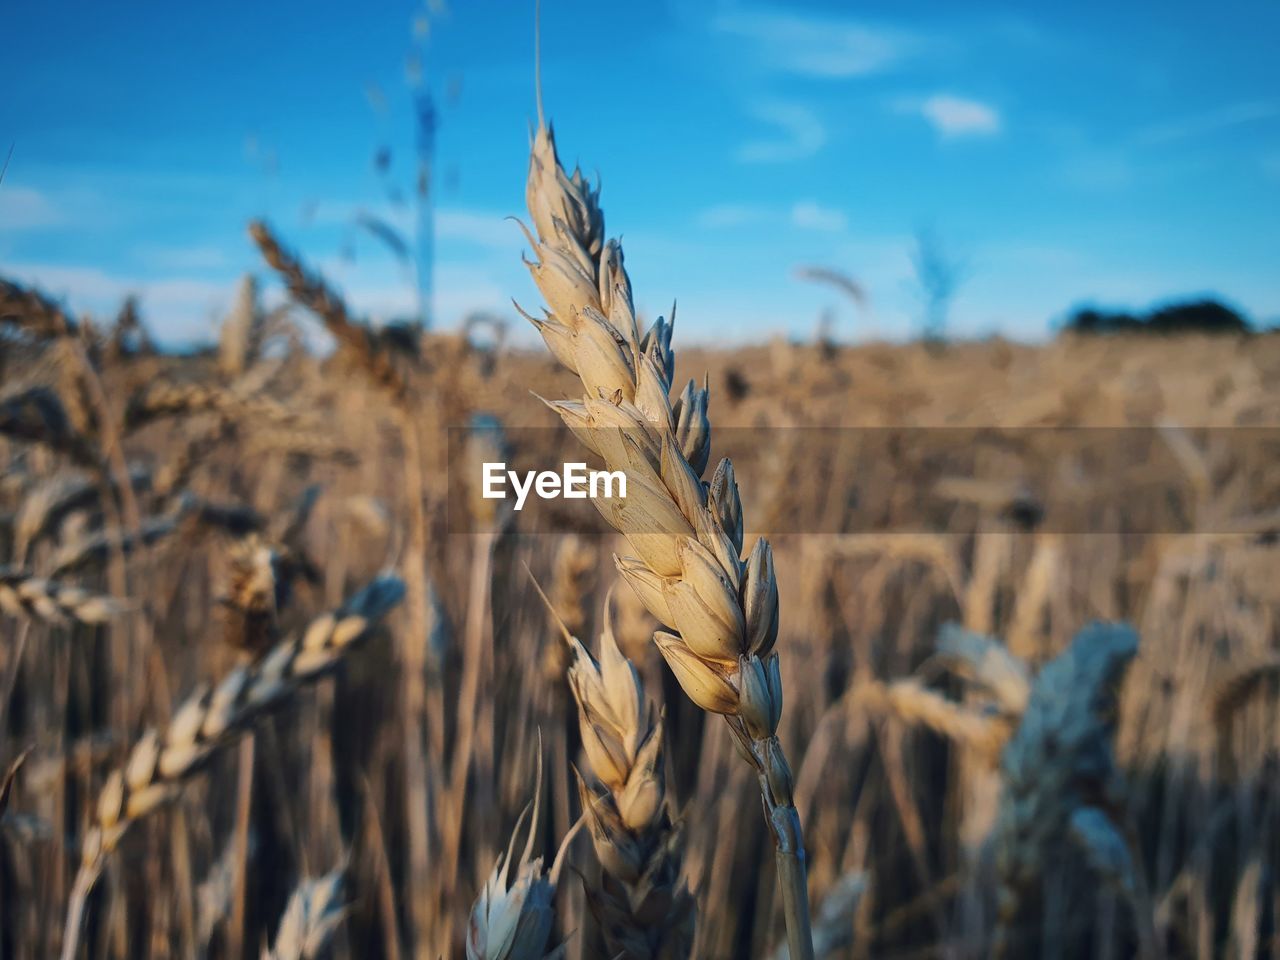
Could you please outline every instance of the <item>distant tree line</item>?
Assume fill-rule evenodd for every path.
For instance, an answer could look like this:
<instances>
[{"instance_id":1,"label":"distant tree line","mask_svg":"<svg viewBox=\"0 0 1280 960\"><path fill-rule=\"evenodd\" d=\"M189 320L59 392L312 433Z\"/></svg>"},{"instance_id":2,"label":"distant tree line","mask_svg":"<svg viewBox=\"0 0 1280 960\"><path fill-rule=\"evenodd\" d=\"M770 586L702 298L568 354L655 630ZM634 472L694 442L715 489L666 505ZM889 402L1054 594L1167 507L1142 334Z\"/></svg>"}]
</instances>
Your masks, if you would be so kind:
<instances>
[{"instance_id":1,"label":"distant tree line","mask_svg":"<svg viewBox=\"0 0 1280 960\"><path fill-rule=\"evenodd\" d=\"M1070 332L1092 334L1126 333L1171 334L1191 332L1232 334L1248 332L1253 329L1249 320L1239 312L1215 300L1202 299L1198 300L1162 305L1143 314L1104 310L1090 306L1077 308L1068 318L1063 328Z\"/></svg>"}]
</instances>

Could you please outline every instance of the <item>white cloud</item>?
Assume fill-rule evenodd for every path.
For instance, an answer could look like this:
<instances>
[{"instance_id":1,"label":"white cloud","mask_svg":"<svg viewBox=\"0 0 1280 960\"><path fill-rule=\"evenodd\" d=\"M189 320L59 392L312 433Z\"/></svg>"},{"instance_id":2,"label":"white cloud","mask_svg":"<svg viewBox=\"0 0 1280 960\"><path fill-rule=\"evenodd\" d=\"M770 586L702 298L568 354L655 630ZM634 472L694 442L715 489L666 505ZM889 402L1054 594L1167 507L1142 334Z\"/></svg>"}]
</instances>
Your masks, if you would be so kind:
<instances>
[{"instance_id":1,"label":"white cloud","mask_svg":"<svg viewBox=\"0 0 1280 960\"><path fill-rule=\"evenodd\" d=\"M182 247L166 247L146 245L138 248L135 252L135 259L150 271L160 272L175 271L217 271L224 270L231 264L226 249L215 245L197 245Z\"/></svg>"},{"instance_id":2,"label":"white cloud","mask_svg":"<svg viewBox=\"0 0 1280 960\"><path fill-rule=\"evenodd\" d=\"M827 131L818 114L806 105L792 101L768 100L756 104L752 111L757 118L777 128L780 135L773 138L749 141L740 145L736 152L737 160L746 163L784 163L808 158L817 153L827 142Z\"/></svg>"},{"instance_id":3,"label":"white cloud","mask_svg":"<svg viewBox=\"0 0 1280 960\"><path fill-rule=\"evenodd\" d=\"M943 93L938 93L914 104L914 110L926 119L943 138L955 138L969 136L988 136L998 134L1003 126L999 111L994 107L980 101Z\"/></svg>"},{"instance_id":4,"label":"white cloud","mask_svg":"<svg viewBox=\"0 0 1280 960\"><path fill-rule=\"evenodd\" d=\"M442 208L435 213L435 230L438 240L445 241L456 240L470 243L500 252L519 251L525 244L525 239L517 224L504 214L494 212L456 208Z\"/></svg>"},{"instance_id":5,"label":"white cloud","mask_svg":"<svg viewBox=\"0 0 1280 960\"><path fill-rule=\"evenodd\" d=\"M784 202L773 205L725 202L705 208L694 217L694 225L700 229L712 231L766 226L774 230L789 228L800 230L834 233L844 232L848 226L848 218L842 211L823 205L814 199L801 199L789 205Z\"/></svg>"},{"instance_id":6,"label":"white cloud","mask_svg":"<svg viewBox=\"0 0 1280 960\"><path fill-rule=\"evenodd\" d=\"M1204 136L1239 125L1274 118L1280 115L1280 104L1256 101L1233 104L1209 112L1152 125L1139 129L1132 138L1136 146L1152 147Z\"/></svg>"},{"instance_id":7,"label":"white cloud","mask_svg":"<svg viewBox=\"0 0 1280 960\"><path fill-rule=\"evenodd\" d=\"M55 203L43 192L30 188L0 183L0 232L35 229L59 225L65 222L65 218Z\"/></svg>"},{"instance_id":8,"label":"white cloud","mask_svg":"<svg viewBox=\"0 0 1280 960\"><path fill-rule=\"evenodd\" d=\"M127 295L137 295L146 321L163 341L188 341L208 336L212 321L220 315L234 291L234 283L187 277L174 277L157 280L111 273L100 268L69 264L35 263L18 263L6 265L6 271L20 281L35 285L54 298L64 300L73 312L89 311L100 316L112 316Z\"/></svg>"},{"instance_id":9,"label":"white cloud","mask_svg":"<svg viewBox=\"0 0 1280 960\"><path fill-rule=\"evenodd\" d=\"M696 215L695 223L699 228L712 230L742 227L763 222L771 218L772 212L767 208L762 206L746 204L724 203L705 208Z\"/></svg>"},{"instance_id":10,"label":"white cloud","mask_svg":"<svg viewBox=\"0 0 1280 960\"><path fill-rule=\"evenodd\" d=\"M1060 166L1060 176L1069 187L1089 192L1108 192L1128 187L1135 180L1136 170L1127 150L1104 147L1087 147L1069 154Z\"/></svg>"},{"instance_id":11,"label":"white cloud","mask_svg":"<svg viewBox=\"0 0 1280 960\"><path fill-rule=\"evenodd\" d=\"M897 62L914 49L918 40L905 32L844 18L804 15L777 7L761 6L742 6L716 16L711 22L712 30L753 47L752 52L764 65L783 72L816 78L837 79L869 75L883 70Z\"/></svg>"},{"instance_id":12,"label":"white cloud","mask_svg":"<svg viewBox=\"0 0 1280 960\"><path fill-rule=\"evenodd\" d=\"M841 211L821 205L815 201L807 200L793 204L790 213L790 220L793 226L802 229L825 232L842 232L848 227L848 217Z\"/></svg>"}]
</instances>

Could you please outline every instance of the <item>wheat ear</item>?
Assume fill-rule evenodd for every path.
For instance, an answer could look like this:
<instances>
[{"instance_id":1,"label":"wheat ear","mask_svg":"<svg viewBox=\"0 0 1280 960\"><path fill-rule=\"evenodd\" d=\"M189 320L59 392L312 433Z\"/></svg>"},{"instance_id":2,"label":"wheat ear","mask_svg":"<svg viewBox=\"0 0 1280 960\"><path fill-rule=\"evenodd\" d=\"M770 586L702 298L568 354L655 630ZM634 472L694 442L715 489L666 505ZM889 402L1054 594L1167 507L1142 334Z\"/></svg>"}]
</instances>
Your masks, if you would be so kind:
<instances>
[{"instance_id":1,"label":"wheat ear","mask_svg":"<svg viewBox=\"0 0 1280 960\"><path fill-rule=\"evenodd\" d=\"M0 567L0 611L16 617L36 619L59 624L74 621L94 625L104 623L122 612L124 608L119 602L109 597L93 594L83 589L39 577L27 570L10 567Z\"/></svg>"},{"instance_id":2,"label":"wheat ear","mask_svg":"<svg viewBox=\"0 0 1280 960\"><path fill-rule=\"evenodd\" d=\"M306 683L312 682L333 668L404 595L404 582L390 574L375 578L336 610L316 618L301 635L281 642L259 660L231 671L215 688L200 687L179 706L166 728L149 730L133 747L126 763L107 778L82 847L82 862L73 887L61 957L70 960L75 956L84 904L108 857L131 826L177 796L183 786L224 746L248 730L267 711L281 704Z\"/></svg>"},{"instance_id":3,"label":"wheat ear","mask_svg":"<svg viewBox=\"0 0 1280 960\"><path fill-rule=\"evenodd\" d=\"M694 902L680 879L683 831L672 822L666 790L663 723L645 697L644 686L633 664L621 652L614 637L607 599L598 660L575 638L565 633L572 657L567 676L578 707L580 732L589 770L599 786L589 785L579 775L579 790L586 821L603 874L599 886L587 888L588 902L605 938L609 956L629 960L681 960L689 956L694 926Z\"/></svg>"},{"instance_id":4,"label":"wheat ear","mask_svg":"<svg viewBox=\"0 0 1280 960\"><path fill-rule=\"evenodd\" d=\"M290 423L298 418L295 412L265 396L255 396L233 389L193 382L179 383L156 379L145 384L132 393L127 403L124 415L124 430L129 433L160 419L209 411L217 412L227 419L239 415L253 418L254 422Z\"/></svg>"},{"instance_id":5,"label":"wheat ear","mask_svg":"<svg viewBox=\"0 0 1280 960\"><path fill-rule=\"evenodd\" d=\"M320 956L349 911L344 895L345 868L339 868L319 878L302 881L292 892L279 925L272 950L262 952L263 960L312 960Z\"/></svg>"},{"instance_id":6,"label":"wheat ear","mask_svg":"<svg viewBox=\"0 0 1280 960\"><path fill-rule=\"evenodd\" d=\"M395 400L402 401L408 389L405 378L392 362L387 350L371 329L351 318L341 298L328 288L320 277L309 273L298 258L284 249L268 225L262 221L253 221L249 227L250 235L269 265L279 273L293 298L320 318L341 348L364 367L374 381L387 390Z\"/></svg>"},{"instance_id":7,"label":"wheat ear","mask_svg":"<svg viewBox=\"0 0 1280 960\"><path fill-rule=\"evenodd\" d=\"M232 309L223 321L219 332L218 367L224 378L233 379L241 375L257 361L264 339L265 318L259 306L257 282L251 274L246 274L240 281Z\"/></svg>"},{"instance_id":8,"label":"wheat ear","mask_svg":"<svg viewBox=\"0 0 1280 960\"><path fill-rule=\"evenodd\" d=\"M50 534L63 520L76 511L90 509L96 506L102 494L102 487L92 476L76 471L64 471L42 481L25 496L15 516L13 554L17 562L23 562L34 544L41 538ZM151 487L151 474L146 468L134 465L129 468L130 482L136 493L143 493Z\"/></svg>"},{"instance_id":9,"label":"wheat ear","mask_svg":"<svg viewBox=\"0 0 1280 960\"><path fill-rule=\"evenodd\" d=\"M38 292L15 283L0 279L0 323L9 324L36 340L51 340L76 334L79 328L65 313L62 309Z\"/></svg>"},{"instance_id":10,"label":"wheat ear","mask_svg":"<svg viewBox=\"0 0 1280 960\"><path fill-rule=\"evenodd\" d=\"M1025 891L1040 881L1047 866L1071 843L1100 875L1123 889L1135 907L1141 956L1151 958L1157 951L1142 875L1129 856L1129 842L1112 812L1119 804L1120 783L1114 764L1112 741L1120 685L1138 648L1138 635L1125 625L1093 624L1078 632L1066 650L1042 669L1032 685L1026 709L1001 758L1003 790L997 824L997 867L1000 880L998 919L992 957L1008 956L1011 929Z\"/></svg>"},{"instance_id":11,"label":"wheat ear","mask_svg":"<svg viewBox=\"0 0 1280 960\"><path fill-rule=\"evenodd\" d=\"M564 837L550 871L543 871L543 857L532 857L540 816L540 802L542 791L542 756L540 739L536 758L537 776L533 800L523 810L512 833L507 850L499 857L473 905L469 919L466 941L466 960L560 960L564 953L563 944L546 953L555 917L552 903L566 852L581 823L576 824ZM516 859L518 837L527 825L526 842L520 857Z\"/></svg>"},{"instance_id":12,"label":"wheat ear","mask_svg":"<svg viewBox=\"0 0 1280 960\"><path fill-rule=\"evenodd\" d=\"M527 314L553 354L582 381L583 398L549 403L586 447L603 457L610 470L626 473L627 497L594 501L605 518L626 537L637 558L615 558L620 572L659 621L679 631L656 633L655 642L687 694L703 709L724 715L743 754L757 772L766 817L774 836L791 956L800 960L812 958L804 846L799 816L793 803L793 776L776 733L783 705L778 655L771 652L778 633L778 594L771 547L758 538L746 562L741 560L743 527L741 504L732 465L723 459L708 484L701 480L710 456L711 428L707 413L708 388L689 383L674 404L670 399L674 363L670 323L661 318L641 337L619 242L606 240L598 193L578 170L568 176L559 160L550 128L540 121L532 146L525 200L537 234L525 232L538 260L527 264L549 308L542 319Z\"/></svg>"}]
</instances>

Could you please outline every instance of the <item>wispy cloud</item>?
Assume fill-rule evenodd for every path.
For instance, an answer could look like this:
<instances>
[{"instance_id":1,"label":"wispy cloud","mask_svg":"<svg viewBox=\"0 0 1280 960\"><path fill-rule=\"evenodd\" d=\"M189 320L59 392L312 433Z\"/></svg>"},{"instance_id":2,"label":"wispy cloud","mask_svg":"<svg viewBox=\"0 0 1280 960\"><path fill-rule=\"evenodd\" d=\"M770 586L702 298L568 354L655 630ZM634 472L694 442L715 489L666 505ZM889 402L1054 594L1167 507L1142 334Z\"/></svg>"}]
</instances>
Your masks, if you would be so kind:
<instances>
[{"instance_id":1,"label":"wispy cloud","mask_svg":"<svg viewBox=\"0 0 1280 960\"><path fill-rule=\"evenodd\" d=\"M741 227L767 222L774 214L769 208L761 205L725 203L706 207L695 216L695 225L700 228L711 230Z\"/></svg>"},{"instance_id":2,"label":"wispy cloud","mask_svg":"<svg viewBox=\"0 0 1280 960\"><path fill-rule=\"evenodd\" d=\"M1134 145L1142 147L1162 146L1176 142L1203 137L1230 128L1254 122L1280 117L1280 105L1270 102L1252 101L1233 104L1208 112L1150 125L1137 130L1132 138Z\"/></svg>"},{"instance_id":3,"label":"wispy cloud","mask_svg":"<svg viewBox=\"0 0 1280 960\"><path fill-rule=\"evenodd\" d=\"M231 263L226 249L220 246L210 244L208 245L176 246L172 247L147 245L141 246L134 251L134 258L138 263L149 271L159 272L178 271L224 271Z\"/></svg>"},{"instance_id":4,"label":"wispy cloud","mask_svg":"<svg viewBox=\"0 0 1280 960\"><path fill-rule=\"evenodd\" d=\"M1061 177L1069 186L1089 192L1112 191L1130 186L1136 177L1135 164L1125 149L1102 147L1087 147L1072 152L1063 161L1060 168Z\"/></svg>"},{"instance_id":5,"label":"wispy cloud","mask_svg":"<svg viewBox=\"0 0 1280 960\"><path fill-rule=\"evenodd\" d=\"M811 107L794 101L766 100L753 105L752 113L760 120L776 128L778 134L772 138L752 140L741 144L736 151L736 158L743 163L784 163L805 159L817 153L827 143L827 131L821 119Z\"/></svg>"},{"instance_id":6,"label":"wispy cloud","mask_svg":"<svg viewBox=\"0 0 1280 960\"><path fill-rule=\"evenodd\" d=\"M848 218L844 212L811 199L802 199L788 206L784 204L770 205L766 204L722 203L705 208L695 216L695 225L701 229L714 231L763 226L830 233L842 233L848 229Z\"/></svg>"},{"instance_id":7,"label":"wispy cloud","mask_svg":"<svg viewBox=\"0 0 1280 960\"><path fill-rule=\"evenodd\" d=\"M795 203L790 210L790 220L793 226L801 229L833 233L843 232L848 226L848 218L842 211L824 206L813 200L808 200Z\"/></svg>"},{"instance_id":8,"label":"wispy cloud","mask_svg":"<svg viewBox=\"0 0 1280 960\"><path fill-rule=\"evenodd\" d=\"M0 183L0 232L36 229L58 226L66 222L62 212L46 194L36 189Z\"/></svg>"},{"instance_id":9,"label":"wispy cloud","mask_svg":"<svg viewBox=\"0 0 1280 960\"><path fill-rule=\"evenodd\" d=\"M1001 132L1003 125L1001 114L995 106L978 100L947 93L937 93L925 98L901 98L893 104L899 112L918 115L928 122L943 139L952 139L966 137L992 136Z\"/></svg>"},{"instance_id":10,"label":"wispy cloud","mask_svg":"<svg viewBox=\"0 0 1280 960\"><path fill-rule=\"evenodd\" d=\"M815 78L838 79L863 76L879 72L897 63L919 46L918 38L904 31L847 18L808 14L773 6L755 5L735 7L712 18L711 28L742 46L763 65L782 72Z\"/></svg>"},{"instance_id":11,"label":"wispy cloud","mask_svg":"<svg viewBox=\"0 0 1280 960\"><path fill-rule=\"evenodd\" d=\"M492 250L502 252L518 251L524 243L524 238L517 225L504 214L487 211L456 208L442 208L435 215L435 230L439 239L463 241Z\"/></svg>"},{"instance_id":12,"label":"wispy cloud","mask_svg":"<svg viewBox=\"0 0 1280 960\"><path fill-rule=\"evenodd\" d=\"M187 341L207 336L212 329L211 324L230 299L235 286L227 281L178 276L156 279L115 273L95 267L72 264L46 263L15 263L6 266L6 271L21 281L34 284L52 296L66 300L74 311L86 310L99 314L109 314L118 308L127 295L138 295L145 317L158 326L164 339Z\"/></svg>"}]
</instances>

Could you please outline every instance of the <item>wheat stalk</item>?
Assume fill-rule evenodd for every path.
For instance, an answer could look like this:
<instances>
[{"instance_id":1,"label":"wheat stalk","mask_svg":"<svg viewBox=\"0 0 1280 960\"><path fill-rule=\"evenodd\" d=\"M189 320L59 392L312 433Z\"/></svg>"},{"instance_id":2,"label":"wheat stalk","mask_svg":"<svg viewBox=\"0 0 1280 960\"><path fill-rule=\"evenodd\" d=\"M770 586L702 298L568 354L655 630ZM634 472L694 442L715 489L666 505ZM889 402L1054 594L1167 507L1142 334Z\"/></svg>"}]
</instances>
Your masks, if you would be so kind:
<instances>
[{"instance_id":1,"label":"wheat stalk","mask_svg":"<svg viewBox=\"0 0 1280 960\"><path fill-rule=\"evenodd\" d=\"M337 609L314 620L300 636L283 641L254 663L234 669L213 688L198 688L179 706L165 729L150 729L133 747L125 764L109 776L100 794L92 823L82 843L81 865L74 884L63 943L63 960L74 958L84 904L107 859L133 824L175 798L183 787L221 748L248 730L267 711L283 703L300 688L329 672L403 596L404 584L397 576L386 574L374 579Z\"/></svg>"},{"instance_id":2,"label":"wheat stalk","mask_svg":"<svg viewBox=\"0 0 1280 960\"><path fill-rule=\"evenodd\" d=\"M345 868L339 868L317 879L304 880L297 885L291 895L279 925L275 941L271 950L262 952L263 960L313 960L320 956L349 911L344 895Z\"/></svg>"},{"instance_id":3,"label":"wheat stalk","mask_svg":"<svg viewBox=\"0 0 1280 960\"><path fill-rule=\"evenodd\" d=\"M576 638L564 633L572 657L567 676L578 707L579 726L588 769L600 786L590 785L579 776L579 791L586 822L603 874L599 885L587 888L588 902L605 938L609 956L631 960L682 960L689 955L694 927L694 902L679 877L682 851L682 830L672 822L666 789L663 723L646 699L643 684L633 664L621 652L614 637L607 600L598 661Z\"/></svg>"},{"instance_id":4,"label":"wheat stalk","mask_svg":"<svg viewBox=\"0 0 1280 960\"><path fill-rule=\"evenodd\" d=\"M4 774L0 779L0 817L5 816L11 794L13 785L19 771L33 749L29 746L10 762Z\"/></svg>"},{"instance_id":5,"label":"wheat stalk","mask_svg":"<svg viewBox=\"0 0 1280 960\"><path fill-rule=\"evenodd\" d=\"M774 837L792 957L812 958L803 836L794 803L792 774L776 733L783 705L779 660L772 650L778 631L778 595L770 544L759 538L745 563L741 560L743 524L741 504L732 465L723 459L708 485L701 480L710 456L711 427L707 414L708 388L690 382L674 403L669 399L674 365L670 323L660 317L642 337L638 328L620 243L606 240L598 195L579 171L565 173L539 103L539 123L533 141L525 196L536 234L525 231L537 259L527 264L549 308L541 319L525 313L560 362L577 375L586 394L580 399L549 402L581 442L629 479L626 498L594 501L606 520L625 535L637 557L615 558L620 572L659 621L679 631L656 633L655 642L687 694L703 709L724 715L743 753L757 773L766 816Z\"/></svg>"},{"instance_id":6,"label":"wheat stalk","mask_svg":"<svg viewBox=\"0 0 1280 960\"><path fill-rule=\"evenodd\" d=\"M393 398L401 401L409 389L406 379L393 363L384 342L367 326L352 319L340 297L331 291L319 276L309 272L298 258L284 249L269 226L263 220L250 223L249 232L268 264L280 274L293 298L321 319L342 350L355 359L369 374L374 382L387 389Z\"/></svg>"},{"instance_id":7,"label":"wheat stalk","mask_svg":"<svg viewBox=\"0 0 1280 960\"><path fill-rule=\"evenodd\" d=\"M0 610L12 616L30 618L58 624L74 621L92 625L102 624L123 612L123 606L112 598L91 593L83 589L36 576L30 571L7 566L0 568Z\"/></svg>"}]
</instances>

